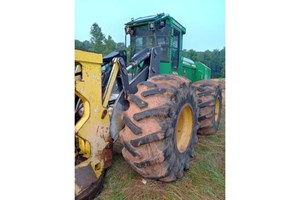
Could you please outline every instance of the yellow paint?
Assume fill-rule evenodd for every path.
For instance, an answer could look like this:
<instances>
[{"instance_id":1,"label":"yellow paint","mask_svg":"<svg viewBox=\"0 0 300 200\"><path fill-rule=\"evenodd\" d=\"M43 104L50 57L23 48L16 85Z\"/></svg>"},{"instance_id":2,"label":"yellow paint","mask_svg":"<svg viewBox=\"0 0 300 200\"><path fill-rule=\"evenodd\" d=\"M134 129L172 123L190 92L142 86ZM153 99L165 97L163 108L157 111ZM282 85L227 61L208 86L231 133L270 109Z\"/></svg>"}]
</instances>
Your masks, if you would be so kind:
<instances>
[{"instance_id":1,"label":"yellow paint","mask_svg":"<svg viewBox=\"0 0 300 200\"><path fill-rule=\"evenodd\" d=\"M99 65L101 65L103 62L102 54L95 53L93 52L89 52L78 50L76 48L75 53L75 62L84 63L89 63Z\"/></svg>"},{"instance_id":2,"label":"yellow paint","mask_svg":"<svg viewBox=\"0 0 300 200\"><path fill-rule=\"evenodd\" d=\"M217 98L215 105L215 113L214 111L215 122L217 122L218 118L219 120L220 110L220 98Z\"/></svg>"},{"instance_id":3,"label":"yellow paint","mask_svg":"<svg viewBox=\"0 0 300 200\"><path fill-rule=\"evenodd\" d=\"M101 116L106 107L102 105L101 76L102 55L100 54L75 50L75 62L81 66L75 70L82 73L82 77L75 77L75 94L82 99L84 107L84 113L81 119L75 124L75 133L79 143L80 151L87 159L75 167L75 170L81 167L87 166L90 163L97 178L99 178L104 168L104 161L99 157L100 153L108 143L109 133L110 120L108 114L101 120ZM76 194L80 193L80 189L77 185L75 188ZM108 96L111 93L107 93Z\"/></svg>"},{"instance_id":4,"label":"yellow paint","mask_svg":"<svg viewBox=\"0 0 300 200\"><path fill-rule=\"evenodd\" d=\"M179 116L177 122L175 132L176 130L176 144L177 148L181 154L182 153L185 152L190 142L192 134L193 122L193 115L191 106L189 104L185 104L182 108L178 116Z\"/></svg>"},{"instance_id":5,"label":"yellow paint","mask_svg":"<svg viewBox=\"0 0 300 200\"><path fill-rule=\"evenodd\" d=\"M75 195L78 195L80 190L81 190L79 186L76 184L75 185Z\"/></svg>"},{"instance_id":6,"label":"yellow paint","mask_svg":"<svg viewBox=\"0 0 300 200\"><path fill-rule=\"evenodd\" d=\"M112 91L117 75L120 67L119 64L118 59L120 58L114 58L113 61L113 66L110 78L109 77L108 86L107 86L104 94L103 105L105 107L107 107Z\"/></svg>"},{"instance_id":7,"label":"yellow paint","mask_svg":"<svg viewBox=\"0 0 300 200\"><path fill-rule=\"evenodd\" d=\"M79 151L80 154L84 154L86 158L89 158L90 156L90 152L91 154L90 149L91 151L90 143L87 141L77 136L76 139L78 140L78 144L80 149L80 153Z\"/></svg>"}]
</instances>

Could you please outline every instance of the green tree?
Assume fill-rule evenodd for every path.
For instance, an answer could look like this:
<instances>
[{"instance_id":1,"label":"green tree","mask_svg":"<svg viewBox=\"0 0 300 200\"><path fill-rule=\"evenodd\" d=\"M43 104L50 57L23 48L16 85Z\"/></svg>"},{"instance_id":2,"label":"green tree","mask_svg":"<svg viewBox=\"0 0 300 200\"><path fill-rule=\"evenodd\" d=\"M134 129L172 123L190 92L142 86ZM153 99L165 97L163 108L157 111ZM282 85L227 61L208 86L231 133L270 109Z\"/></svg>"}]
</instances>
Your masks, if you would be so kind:
<instances>
[{"instance_id":1,"label":"green tree","mask_svg":"<svg viewBox=\"0 0 300 200\"><path fill-rule=\"evenodd\" d=\"M196 51L192 49L188 51L188 52L190 59L196 62L198 61L198 56Z\"/></svg>"},{"instance_id":2,"label":"green tree","mask_svg":"<svg viewBox=\"0 0 300 200\"><path fill-rule=\"evenodd\" d=\"M107 40L105 37L104 42L104 51L102 53L105 55L109 54L111 52L116 50L116 44L110 35L109 34Z\"/></svg>"},{"instance_id":3,"label":"green tree","mask_svg":"<svg viewBox=\"0 0 300 200\"><path fill-rule=\"evenodd\" d=\"M120 42L116 44L116 50L125 50L126 48L125 49L125 44L122 42Z\"/></svg>"},{"instance_id":4,"label":"green tree","mask_svg":"<svg viewBox=\"0 0 300 200\"><path fill-rule=\"evenodd\" d=\"M92 51L92 44L87 40L83 41L85 42L78 41L80 40L75 40L75 49L83 50L88 51Z\"/></svg>"},{"instance_id":5,"label":"green tree","mask_svg":"<svg viewBox=\"0 0 300 200\"><path fill-rule=\"evenodd\" d=\"M221 77L224 78L225 78L225 47L220 51L221 65L222 66L221 73Z\"/></svg>"},{"instance_id":6,"label":"green tree","mask_svg":"<svg viewBox=\"0 0 300 200\"><path fill-rule=\"evenodd\" d=\"M93 24L91 28L90 33L92 37L91 38L92 50L99 53L103 53L104 49L104 44L105 36L102 32L101 28L97 23L93 23Z\"/></svg>"},{"instance_id":7,"label":"green tree","mask_svg":"<svg viewBox=\"0 0 300 200\"><path fill-rule=\"evenodd\" d=\"M211 69L211 77L214 78L220 78L220 77L224 78L225 76L225 46L221 51L217 49L213 50L214 51L207 50L203 52L198 52L192 49L188 50L188 51L184 49L183 52L183 56L189 58L194 61L197 62L201 62L203 63Z\"/></svg>"}]
</instances>

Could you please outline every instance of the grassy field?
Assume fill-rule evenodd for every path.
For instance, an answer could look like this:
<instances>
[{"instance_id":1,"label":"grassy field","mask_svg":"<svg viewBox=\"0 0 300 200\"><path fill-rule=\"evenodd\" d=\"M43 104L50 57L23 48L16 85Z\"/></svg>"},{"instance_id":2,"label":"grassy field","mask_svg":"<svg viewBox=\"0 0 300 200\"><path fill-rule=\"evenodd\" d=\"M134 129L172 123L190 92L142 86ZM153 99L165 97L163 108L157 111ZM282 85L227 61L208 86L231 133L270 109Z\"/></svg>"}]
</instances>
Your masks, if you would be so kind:
<instances>
[{"instance_id":1,"label":"grassy field","mask_svg":"<svg viewBox=\"0 0 300 200\"><path fill-rule=\"evenodd\" d=\"M102 192L95 200L114 199L129 199L127 200L136 199L175 199L189 199L193 200L198 199L204 200L225 199L225 106L223 106L220 128L216 135L208 136L199 136L199 141L195 148L195 157L191 159L189 171L185 171L183 178L173 183L163 183L158 181L146 179L146 184L142 183L143 178L134 171L130 167L123 158L121 152L122 146L117 142L114 147L113 164L107 172Z\"/></svg>"}]
</instances>

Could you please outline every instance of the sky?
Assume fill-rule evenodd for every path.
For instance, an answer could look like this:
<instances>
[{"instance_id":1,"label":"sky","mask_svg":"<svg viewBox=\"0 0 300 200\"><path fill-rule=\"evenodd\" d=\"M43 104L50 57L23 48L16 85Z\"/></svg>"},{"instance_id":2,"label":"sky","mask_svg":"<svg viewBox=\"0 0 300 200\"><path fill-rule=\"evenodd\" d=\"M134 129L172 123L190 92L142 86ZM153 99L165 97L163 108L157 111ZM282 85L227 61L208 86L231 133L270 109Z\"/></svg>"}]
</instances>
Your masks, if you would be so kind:
<instances>
[{"instance_id":1,"label":"sky","mask_svg":"<svg viewBox=\"0 0 300 200\"><path fill-rule=\"evenodd\" d=\"M124 24L134 18L142 17L162 13L169 14L186 28L186 33L183 37L183 49L193 49L197 51L201 51L218 49L221 50L225 45L225 0L153 0L149 1L135 0L128 0L124 1L120 0L110 0L106 1L94 0L75 0L75 38L81 41L90 40L90 29L93 23L95 22L101 27L102 31L106 36L111 35L115 42L125 42Z\"/></svg>"}]
</instances>

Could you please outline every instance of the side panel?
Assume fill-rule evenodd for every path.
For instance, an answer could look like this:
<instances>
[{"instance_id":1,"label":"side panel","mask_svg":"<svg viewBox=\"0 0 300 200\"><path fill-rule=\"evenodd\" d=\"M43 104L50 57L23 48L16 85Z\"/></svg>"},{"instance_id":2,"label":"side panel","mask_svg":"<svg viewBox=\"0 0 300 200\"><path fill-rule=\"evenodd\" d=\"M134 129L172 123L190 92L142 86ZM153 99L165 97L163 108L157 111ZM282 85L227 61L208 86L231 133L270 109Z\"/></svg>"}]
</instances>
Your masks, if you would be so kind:
<instances>
[{"instance_id":1,"label":"side panel","mask_svg":"<svg viewBox=\"0 0 300 200\"><path fill-rule=\"evenodd\" d=\"M173 72L171 69L171 64L169 63L164 62L160 62L160 74L172 74Z\"/></svg>"},{"instance_id":2,"label":"side panel","mask_svg":"<svg viewBox=\"0 0 300 200\"><path fill-rule=\"evenodd\" d=\"M210 68L207 67L207 66L200 62L196 62L195 65L196 63L196 67L197 69L195 81L207 79L210 79L211 77L211 72Z\"/></svg>"},{"instance_id":3,"label":"side panel","mask_svg":"<svg viewBox=\"0 0 300 200\"><path fill-rule=\"evenodd\" d=\"M180 56L180 60L178 69L176 70L172 70L171 65L171 63L161 62L160 63L160 74L174 74L186 77L187 78L193 82L199 81L200 80L211 79L211 69L202 63L200 62L196 62L195 64L187 63L186 62L182 60L182 56Z\"/></svg>"},{"instance_id":4,"label":"side panel","mask_svg":"<svg viewBox=\"0 0 300 200\"><path fill-rule=\"evenodd\" d=\"M193 82L197 81L197 74L199 74L198 70L197 72L197 67L195 63L191 60L185 57L181 56L181 64L179 72L179 75L183 76L187 78Z\"/></svg>"},{"instance_id":5,"label":"side panel","mask_svg":"<svg viewBox=\"0 0 300 200\"><path fill-rule=\"evenodd\" d=\"M179 75L183 76L187 78L193 82L197 81L196 80L196 66L194 65L187 65L184 63L183 62Z\"/></svg>"}]
</instances>

